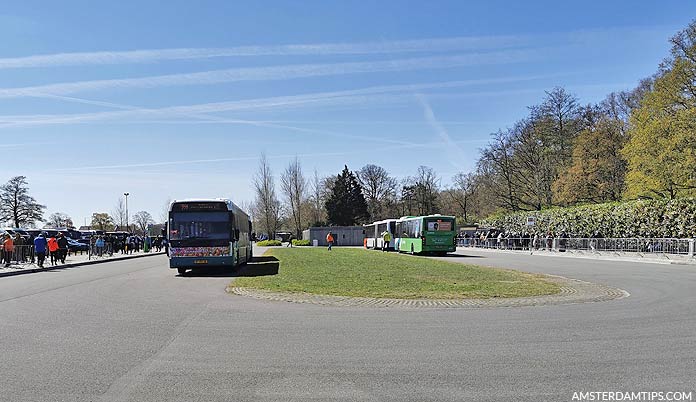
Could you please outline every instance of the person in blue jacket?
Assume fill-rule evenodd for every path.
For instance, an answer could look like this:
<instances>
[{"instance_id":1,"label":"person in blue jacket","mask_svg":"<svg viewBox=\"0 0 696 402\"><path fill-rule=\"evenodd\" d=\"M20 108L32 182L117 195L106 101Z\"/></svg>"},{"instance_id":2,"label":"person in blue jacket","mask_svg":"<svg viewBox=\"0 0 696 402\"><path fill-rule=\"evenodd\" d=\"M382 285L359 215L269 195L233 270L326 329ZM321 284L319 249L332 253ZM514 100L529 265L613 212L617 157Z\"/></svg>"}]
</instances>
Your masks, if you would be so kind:
<instances>
[{"instance_id":1,"label":"person in blue jacket","mask_svg":"<svg viewBox=\"0 0 696 402\"><path fill-rule=\"evenodd\" d=\"M35 253L37 257L37 261L39 268L43 268L44 261L46 256L47 245L47 241L41 232L34 240Z\"/></svg>"}]
</instances>

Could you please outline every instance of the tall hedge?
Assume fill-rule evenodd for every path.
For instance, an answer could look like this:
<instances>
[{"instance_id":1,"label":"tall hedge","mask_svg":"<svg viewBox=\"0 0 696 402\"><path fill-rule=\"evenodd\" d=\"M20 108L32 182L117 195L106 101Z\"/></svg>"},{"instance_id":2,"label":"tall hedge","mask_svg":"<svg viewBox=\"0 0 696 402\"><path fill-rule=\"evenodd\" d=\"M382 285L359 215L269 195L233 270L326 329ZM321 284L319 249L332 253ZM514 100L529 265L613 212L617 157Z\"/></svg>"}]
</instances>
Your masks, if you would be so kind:
<instances>
[{"instance_id":1,"label":"tall hedge","mask_svg":"<svg viewBox=\"0 0 696 402\"><path fill-rule=\"evenodd\" d=\"M606 237L664 237L687 238L696 237L696 198L682 198L673 200L644 200L586 205L563 208L555 208L539 211L524 211L491 217L481 222L482 226L493 227L519 234L530 232L546 233L550 231L556 234L563 232L574 237L590 237L596 234ZM527 227L527 217L536 217L536 225Z\"/></svg>"}]
</instances>

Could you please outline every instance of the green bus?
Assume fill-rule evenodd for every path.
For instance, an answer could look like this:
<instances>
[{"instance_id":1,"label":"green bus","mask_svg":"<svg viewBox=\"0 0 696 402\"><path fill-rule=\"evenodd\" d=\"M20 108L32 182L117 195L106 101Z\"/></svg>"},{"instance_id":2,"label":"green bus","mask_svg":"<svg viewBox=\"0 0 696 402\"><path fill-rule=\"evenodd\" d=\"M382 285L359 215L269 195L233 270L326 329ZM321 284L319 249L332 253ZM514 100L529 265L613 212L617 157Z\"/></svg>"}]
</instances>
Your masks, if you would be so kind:
<instances>
[{"instance_id":1,"label":"green bus","mask_svg":"<svg viewBox=\"0 0 696 402\"><path fill-rule=\"evenodd\" d=\"M456 236L455 217L436 214L425 216L411 216L403 217L396 222L395 246L399 252L405 252L413 254L424 253L431 253L440 255L444 255L448 252L452 252L456 251Z\"/></svg>"}]
</instances>

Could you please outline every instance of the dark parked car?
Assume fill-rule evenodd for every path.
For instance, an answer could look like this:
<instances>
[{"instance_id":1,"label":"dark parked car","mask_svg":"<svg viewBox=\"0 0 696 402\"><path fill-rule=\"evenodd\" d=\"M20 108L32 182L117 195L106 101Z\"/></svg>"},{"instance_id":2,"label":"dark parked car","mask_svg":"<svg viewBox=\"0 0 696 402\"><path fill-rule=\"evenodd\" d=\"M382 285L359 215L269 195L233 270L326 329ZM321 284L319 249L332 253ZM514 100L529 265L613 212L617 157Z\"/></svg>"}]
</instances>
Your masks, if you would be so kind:
<instances>
[{"instance_id":1,"label":"dark parked car","mask_svg":"<svg viewBox=\"0 0 696 402\"><path fill-rule=\"evenodd\" d=\"M68 238L68 248L70 252L84 251L88 251L89 249L89 245L82 243L79 242L75 240Z\"/></svg>"}]
</instances>

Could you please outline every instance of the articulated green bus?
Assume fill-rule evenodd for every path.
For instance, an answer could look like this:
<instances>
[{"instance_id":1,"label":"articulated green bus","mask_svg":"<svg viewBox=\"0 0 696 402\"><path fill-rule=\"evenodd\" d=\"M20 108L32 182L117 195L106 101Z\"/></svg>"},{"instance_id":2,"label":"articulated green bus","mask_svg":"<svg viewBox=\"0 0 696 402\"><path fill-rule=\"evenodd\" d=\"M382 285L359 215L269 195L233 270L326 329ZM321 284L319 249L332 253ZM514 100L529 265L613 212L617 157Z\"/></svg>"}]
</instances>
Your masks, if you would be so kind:
<instances>
[{"instance_id":1,"label":"articulated green bus","mask_svg":"<svg viewBox=\"0 0 696 402\"><path fill-rule=\"evenodd\" d=\"M421 253L431 253L444 255L448 252L452 252L456 251L456 237L455 216L436 215L420 216L411 216L403 217L397 221L395 245L398 252L406 252L414 254Z\"/></svg>"}]
</instances>

